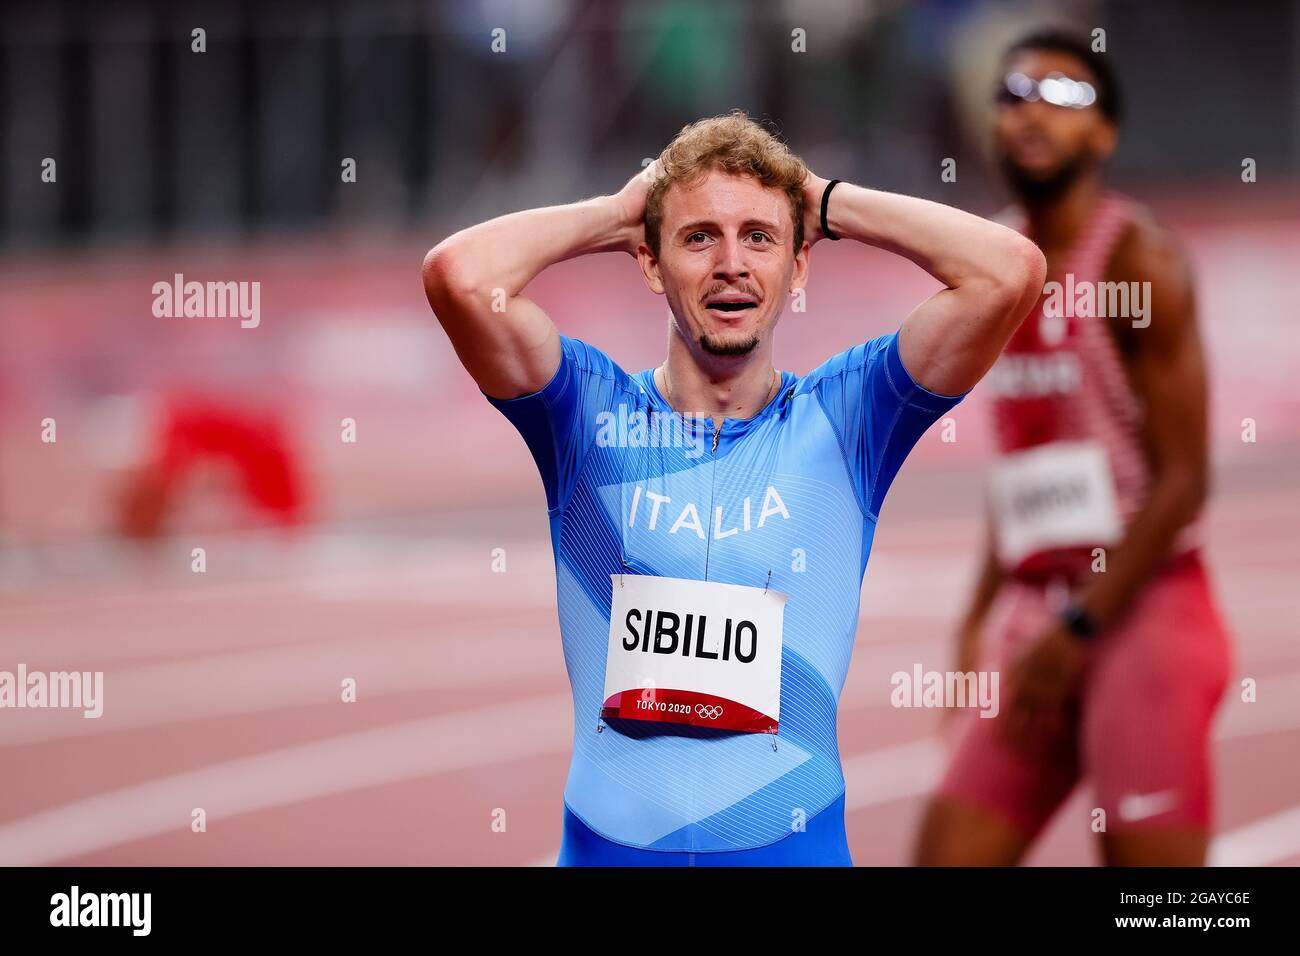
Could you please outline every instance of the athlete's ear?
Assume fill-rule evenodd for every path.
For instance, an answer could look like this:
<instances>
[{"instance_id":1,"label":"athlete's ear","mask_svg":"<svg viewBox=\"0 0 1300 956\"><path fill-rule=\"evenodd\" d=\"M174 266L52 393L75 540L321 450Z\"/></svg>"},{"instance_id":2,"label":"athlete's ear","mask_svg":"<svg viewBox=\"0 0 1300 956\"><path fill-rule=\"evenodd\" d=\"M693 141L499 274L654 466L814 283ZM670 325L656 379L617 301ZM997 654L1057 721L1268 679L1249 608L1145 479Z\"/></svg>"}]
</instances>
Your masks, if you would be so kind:
<instances>
[{"instance_id":1,"label":"athlete's ear","mask_svg":"<svg viewBox=\"0 0 1300 956\"><path fill-rule=\"evenodd\" d=\"M647 285L651 291L661 295L665 293L665 287L660 273L659 260L650 249L646 243L642 242L637 248L637 260Z\"/></svg>"},{"instance_id":2,"label":"athlete's ear","mask_svg":"<svg viewBox=\"0 0 1300 956\"><path fill-rule=\"evenodd\" d=\"M790 287L792 291L804 288L807 282L810 263L810 243L805 239L795 256Z\"/></svg>"}]
</instances>

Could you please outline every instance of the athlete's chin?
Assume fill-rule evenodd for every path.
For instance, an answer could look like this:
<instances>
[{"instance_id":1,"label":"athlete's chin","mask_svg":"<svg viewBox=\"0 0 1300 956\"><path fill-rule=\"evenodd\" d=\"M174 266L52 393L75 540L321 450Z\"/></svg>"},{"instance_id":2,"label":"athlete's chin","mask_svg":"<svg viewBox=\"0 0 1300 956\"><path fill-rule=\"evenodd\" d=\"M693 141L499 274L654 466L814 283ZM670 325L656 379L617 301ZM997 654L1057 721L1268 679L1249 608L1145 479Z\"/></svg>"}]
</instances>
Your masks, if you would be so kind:
<instances>
[{"instance_id":1,"label":"athlete's chin","mask_svg":"<svg viewBox=\"0 0 1300 956\"><path fill-rule=\"evenodd\" d=\"M1046 160L1039 163L1020 163L1014 164L1014 176L1022 181L1042 185L1060 177L1066 165L1055 160Z\"/></svg>"},{"instance_id":2,"label":"athlete's chin","mask_svg":"<svg viewBox=\"0 0 1300 956\"><path fill-rule=\"evenodd\" d=\"M760 341L759 335L752 331L733 329L708 332L702 332L699 337L699 343L703 351L711 355L721 357L733 357L747 355L757 348Z\"/></svg>"},{"instance_id":3,"label":"athlete's chin","mask_svg":"<svg viewBox=\"0 0 1300 956\"><path fill-rule=\"evenodd\" d=\"M1043 157L1031 159L1016 156L1004 155L1001 161L1001 165L1010 178L1018 181L1041 182L1052 180L1058 176L1066 164L1054 157Z\"/></svg>"},{"instance_id":4,"label":"athlete's chin","mask_svg":"<svg viewBox=\"0 0 1300 956\"><path fill-rule=\"evenodd\" d=\"M1089 167L1085 156L1062 160L1057 159L1026 162L1004 155L999 162L1009 186L1021 197L1027 200L1045 201L1057 198Z\"/></svg>"}]
</instances>

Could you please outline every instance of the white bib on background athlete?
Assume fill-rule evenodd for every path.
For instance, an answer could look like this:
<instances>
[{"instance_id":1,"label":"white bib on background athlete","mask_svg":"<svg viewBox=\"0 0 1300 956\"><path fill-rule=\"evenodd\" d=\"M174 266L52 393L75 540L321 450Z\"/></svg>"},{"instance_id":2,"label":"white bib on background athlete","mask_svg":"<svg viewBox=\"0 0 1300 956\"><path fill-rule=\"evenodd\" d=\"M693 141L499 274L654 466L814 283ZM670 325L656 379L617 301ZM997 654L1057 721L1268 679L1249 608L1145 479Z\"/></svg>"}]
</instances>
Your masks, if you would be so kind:
<instances>
[{"instance_id":1,"label":"white bib on background athlete","mask_svg":"<svg viewBox=\"0 0 1300 956\"><path fill-rule=\"evenodd\" d=\"M1109 545L1118 541L1122 530L1113 480L1104 448L1093 441L1050 443L1027 450L1005 454L994 467L990 487L999 559L1010 568L1027 556L1052 549L1090 545Z\"/></svg>"}]
</instances>

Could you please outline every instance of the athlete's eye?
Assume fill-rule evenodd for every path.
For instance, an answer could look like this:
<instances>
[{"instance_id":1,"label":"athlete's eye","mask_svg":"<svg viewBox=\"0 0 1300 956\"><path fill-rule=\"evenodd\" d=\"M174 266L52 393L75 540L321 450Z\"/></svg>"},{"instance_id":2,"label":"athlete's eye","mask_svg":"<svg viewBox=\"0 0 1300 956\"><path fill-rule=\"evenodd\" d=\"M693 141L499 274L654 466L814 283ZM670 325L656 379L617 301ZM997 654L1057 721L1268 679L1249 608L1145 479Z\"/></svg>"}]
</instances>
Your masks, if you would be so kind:
<instances>
[{"instance_id":1,"label":"athlete's eye","mask_svg":"<svg viewBox=\"0 0 1300 956\"><path fill-rule=\"evenodd\" d=\"M768 234L759 230L755 230L750 233L750 238L759 242L771 242L772 240Z\"/></svg>"},{"instance_id":2,"label":"athlete's eye","mask_svg":"<svg viewBox=\"0 0 1300 956\"><path fill-rule=\"evenodd\" d=\"M708 234L701 231L697 231L687 236L686 241L687 245L696 244L708 240Z\"/></svg>"}]
</instances>

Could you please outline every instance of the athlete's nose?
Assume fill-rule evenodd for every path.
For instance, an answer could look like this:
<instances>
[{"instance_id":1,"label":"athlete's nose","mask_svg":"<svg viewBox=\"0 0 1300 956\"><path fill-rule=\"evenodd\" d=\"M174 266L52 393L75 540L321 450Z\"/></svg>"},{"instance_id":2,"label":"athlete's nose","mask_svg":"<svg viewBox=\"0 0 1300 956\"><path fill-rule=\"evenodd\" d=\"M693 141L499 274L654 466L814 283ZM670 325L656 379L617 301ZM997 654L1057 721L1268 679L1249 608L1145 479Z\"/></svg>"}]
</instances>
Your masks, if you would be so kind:
<instances>
[{"instance_id":1,"label":"athlete's nose","mask_svg":"<svg viewBox=\"0 0 1300 956\"><path fill-rule=\"evenodd\" d=\"M1040 99L1035 101L1023 102L1020 109L1023 120L1035 130L1039 130L1053 112L1058 108Z\"/></svg>"},{"instance_id":2,"label":"athlete's nose","mask_svg":"<svg viewBox=\"0 0 1300 956\"><path fill-rule=\"evenodd\" d=\"M718 252L714 270L714 278L730 281L739 278L747 278L749 274L748 266L745 259L745 247L737 237L724 237L717 247Z\"/></svg>"}]
</instances>

